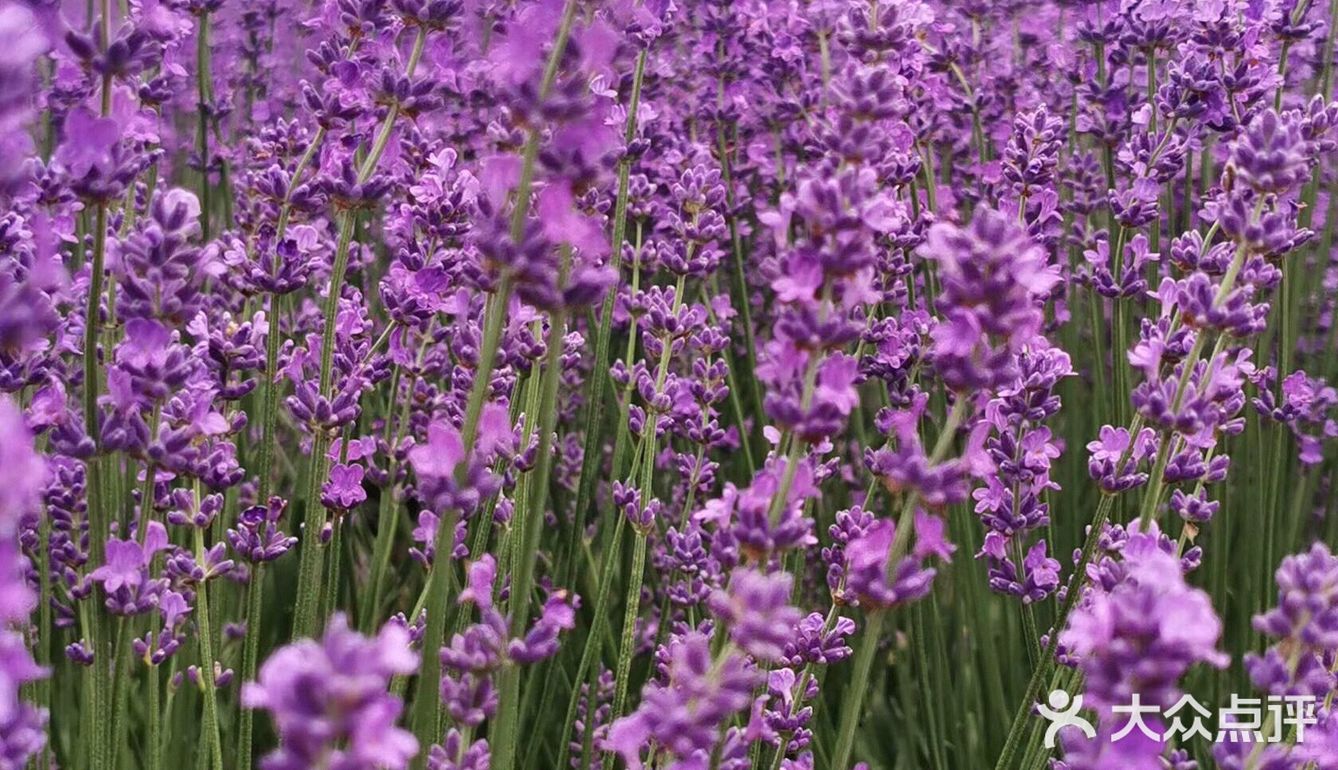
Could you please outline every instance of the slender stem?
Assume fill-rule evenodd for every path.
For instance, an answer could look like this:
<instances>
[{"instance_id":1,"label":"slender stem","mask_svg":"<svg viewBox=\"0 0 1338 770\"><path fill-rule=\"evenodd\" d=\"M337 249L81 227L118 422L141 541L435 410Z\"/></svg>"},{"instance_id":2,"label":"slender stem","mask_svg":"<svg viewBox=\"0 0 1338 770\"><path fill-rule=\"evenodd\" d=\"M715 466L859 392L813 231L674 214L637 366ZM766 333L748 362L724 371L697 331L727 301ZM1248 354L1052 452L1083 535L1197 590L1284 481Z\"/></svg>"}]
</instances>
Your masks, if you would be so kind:
<instances>
[{"instance_id":1,"label":"slender stem","mask_svg":"<svg viewBox=\"0 0 1338 770\"><path fill-rule=\"evenodd\" d=\"M1029 601L1018 599L1018 605L1023 625L1027 653L1030 664L1034 666L1039 664L1041 652L1040 647L1040 636L1037 624L1034 604ZM1014 556L1017 566L1019 583L1026 583L1025 551L1020 537L1013 541L1014 549ZM1015 493L1013 500L1019 499Z\"/></svg>"},{"instance_id":2,"label":"slender stem","mask_svg":"<svg viewBox=\"0 0 1338 770\"><path fill-rule=\"evenodd\" d=\"M197 626L200 655L199 674L203 689L203 724L201 732L202 740L206 745L201 750L208 750L209 766L213 770L222 770L223 762L218 720L216 690L214 675L214 658L212 640L212 629L207 591L207 580L201 580L197 586ZM203 528L194 529L195 558L198 564L204 565L206 557Z\"/></svg>"},{"instance_id":3,"label":"slender stem","mask_svg":"<svg viewBox=\"0 0 1338 770\"><path fill-rule=\"evenodd\" d=\"M112 767L119 766L117 760L128 730L126 715L131 684L130 669L131 651L126 632L129 621L126 616L119 616L116 621L116 631L113 644L112 693L112 702L110 730L111 741L108 746Z\"/></svg>"},{"instance_id":4,"label":"slender stem","mask_svg":"<svg viewBox=\"0 0 1338 770\"><path fill-rule=\"evenodd\" d=\"M862 713L863 699L874 654L880 642L879 638L886 613L886 609L876 608L866 613L866 627L856 652L855 685L853 693L848 694L843 705L839 723L841 732L833 757L832 767L847 767L853 744L855 730ZM908 493L899 518L893 542L889 550L886 569L891 576L909 547L913 516L919 495ZM930 458L930 465L938 463L946 456L958 428L966 418L969 408L969 400L965 394L959 394L939 435Z\"/></svg>"},{"instance_id":5,"label":"slender stem","mask_svg":"<svg viewBox=\"0 0 1338 770\"><path fill-rule=\"evenodd\" d=\"M317 619L315 609L319 599L316 583L322 575L323 551L318 539L325 522L325 512L317 503L319 490L325 475L324 461L331 437L322 430L313 434L310 476L305 499L306 521L304 527L295 618L295 636L309 636L314 632ZM341 213L340 234L325 304L320 365L319 392L323 398L330 395L337 312L348 263L349 251L356 222L356 211L346 210ZM365 183L374 172L388 145L398 113L398 105L392 105L384 119L373 145L359 170L358 183ZM427 27L419 26L414 40L412 52L406 66L406 76L412 76L425 47Z\"/></svg>"},{"instance_id":6,"label":"slender stem","mask_svg":"<svg viewBox=\"0 0 1338 770\"><path fill-rule=\"evenodd\" d=\"M281 205L276 228L276 239L281 240L285 235L291 213L292 199L300 184L303 172L313 159L327 134L324 126L320 126L309 142L305 151L294 168Z\"/></svg>"},{"instance_id":7,"label":"slender stem","mask_svg":"<svg viewBox=\"0 0 1338 770\"><path fill-rule=\"evenodd\" d=\"M108 215L107 202L101 201L96 204L89 286L86 302L83 368L84 412L85 430L95 443L100 439L98 402L102 373L99 365L98 344L101 328L101 302L104 289L104 280ZM90 546L90 550L97 558L102 555L100 538L104 538L106 534L95 529L89 535L95 539ZM87 482L90 495L99 488L91 477ZM89 510L90 516L95 514L95 501L90 501ZM90 472L97 462L96 458L90 461Z\"/></svg>"},{"instance_id":8,"label":"slender stem","mask_svg":"<svg viewBox=\"0 0 1338 770\"><path fill-rule=\"evenodd\" d=\"M449 511L438 526L436 549L439 561L433 565L425 595L426 605L437 610L429 612L424 637L422 662L416 687L411 725L422 746L436 741L437 715L441 706L437 693L440 670L439 656L435 652L441 645L445 628L445 611L449 572L449 553L454 535L456 511ZM491 387L492 373L508 310L511 292L511 277L503 272L486 318L478 363L468 399L461 436L463 446L472 451L476 437L483 404ZM530 131L525 148L511 223L512 241L519 241L529 212L531 191L542 133L537 128ZM539 91L540 98L545 98L553 86L579 4L574 0L567 0L546 65ZM421 754L415 765L420 768L425 760ZM459 473L464 473L466 463L462 463Z\"/></svg>"},{"instance_id":9,"label":"slender stem","mask_svg":"<svg viewBox=\"0 0 1338 770\"><path fill-rule=\"evenodd\" d=\"M384 438L387 448L387 481L378 502L377 530L373 548L373 564L368 583L368 589L361 630L366 634L375 626L380 605L379 600L385 573L388 567L395 534L397 513L396 504L396 477L398 472L397 449L398 442L391 443L393 432L397 423L394 419L402 369L397 366L392 373L389 391L390 395L384 430ZM406 399L403 408L406 412L411 399Z\"/></svg>"},{"instance_id":10,"label":"slender stem","mask_svg":"<svg viewBox=\"0 0 1338 770\"><path fill-rule=\"evenodd\" d=\"M281 387L277 380L279 351L282 335L282 325L280 317L279 297L272 293L267 296L266 318L269 325L269 332L266 338L266 363L264 380L261 387L263 404L262 435L258 466L259 470L259 490L258 499L263 503L267 500L272 488L273 476L272 468L275 443L278 408ZM303 172L315 156L325 136L325 129L322 125L308 144L307 148L294 168L281 205L276 228L276 241L282 241L286 233L293 197L302 177Z\"/></svg>"},{"instance_id":11,"label":"slender stem","mask_svg":"<svg viewBox=\"0 0 1338 770\"><path fill-rule=\"evenodd\" d=\"M612 318L617 292L612 290L606 293L601 310L599 327L596 333L594 355L587 390L587 412L584 434L582 463L578 477L576 502L568 545L570 554L581 533L586 512L592 498L598 474L598 465L603 456L600 450L603 438L605 398L608 387L608 365ZM626 234L626 214L629 197L631 157L625 157L620 160L618 175L618 185L613 218L613 232L611 242L611 258L614 264L621 264L621 252ZM634 72L623 141L628 145L635 137L637 115L648 50L643 49L638 55ZM579 690L580 676L575 681Z\"/></svg>"},{"instance_id":12,"label":"slender stem","mask_svg":"<svg viewBox=\"0 0 1338 770\"><path fill-rule=\"evenodd\" d=\"M504 276L500 283L485 321L483 338L478 353L479 359L469 397L462 434L464 446L472 448L477 431L483 403L491 384L493 366L500 345L510 290L510 280ZM436 557L430 571L424 597L424 605L434 609L427 614L423 650L440 650L445 631L447 594L449 578L449 555L454 536L455 515L449 512L438 525L435 547ZM412 729L422 745L429 745L435 738L439 698L437 694L441 663L436 654L423 655L414 697Z\"/></svg>"},{"instance_id":13,"label":"slender stem","mask_svg":"<svg viewBox=\"0 0 1338 770\"><path fill-rule=\"evenodd\" d=\"M253 681L258 667L260 632L263 606L264 562L257 562L252 565L252 569L247 591L246 635L244 641L242 665L243 682ZM250 768L253 748L253 710L239 705L239 714L237 748L237 767L242 768ZM156 683L151 682L150 687L156 689ZM156 669L151 669L151 675L156 675Z\"/></svg>"},{"instance_id":14,"label":"slender stem","mask_svg":"<svg viewBox=\"0 0 1338 770\"><path fill-rule=\"evenodd\" d=\"M748 373L754 371L757 363L756 344L751 316L752 312L745 267L746 257L735 211L735 190L732 178L730 159L727 150L723 124L717 130L718 153L726 194L727 207L730 213L728 218L731 244L731 287L735 308L739 314L749 363ZM757 377L740 377L750 383L753 406L760 412L763 407L762 385Z\"/></svg>"},{"instance_id":15,"label":"slender stem","mask_svg":"<svg viewBox=\"0 0 1338 770\"><path fill-rule=\"evenodd\" d=\"M334 515L330 518L331 534L330 541L327 547L330 553L330 558L325 561L325 574L323 578L323 600L320 611L323 615L331 613L338 605L339 584L342 560L343 534L346 512L333 511ZM347 436L343 445L347 448Z\"/></svg>"},{"instance_id":16,"label":"slender stem","mask_svg":"<svg viewBox=\"0 0 1338 770\"><path fill-rule=\"evenodd\" d=\"M590 671L601 644L603 635L608 622L607 602L611 593L612 579L619 563L622 547L623 533L627 520L625 516L617 515L610 546L605 552L600 571L600 577L593 612L591 627L575 674L559 742L559 760L555 767L567 767L570 753L570 738L580 698L580 686Z\"/></svg>"},{"instance_id":17,"label":"slender stem","mask_svg":"<svg viewBox=\"0 0 1338 770\"><path fill-rule=\"evenodd\" d=\"M102 372L98 357L99 341L102 326L101 303L103 293L107 230L107 202L98 201L95 208L95 229L85 321L84 354L84 404L85 430L95 444L100 443L100 427L98 402ZM104 608L97 606L94 596L83 601L92 605L89 614L83 617L86 640L95 657L94 665L88 668L86 686L91 702L85 734L95 737L84 745L88 747L90 765L96 770L107 767L108 741L101 737L110 725L110 683L111 667L106 659L109 652L98 645L106 642ZM87 519L91 560L104 558L109 519L108 504L104 484L104 458L94 455L86 461Z\"/></svg>"},{"instance_id":18,"label":"slender stem","mask_svg":"<svg viewBox=\"0 0 1338 770\"><path fill-rule=\"evenodd\" d=\"M1155 515L1164 486L1164 473L1170 454L1171 435L1166 435L1161 442L1150 479L1150 486L1144 497L1144 502L1139 519L1144 532ZM1188 390L1190 378L1198 363L1207 339L1207 329L1199 329L1188 356L1183 360L1181 375L1178 381L1172 409L1178 411ZM1244 263L1247 252L1246 243L1241 243L1215 295L1213 307L1220 306L1231 292ZM1212 358L1216 358L1223 348L1226 338L1221 336L1215 346Z\"/></svg>"},{"instance_id":19,"label":"slender stem","mask_svg":"<svg viewBox=\"0 0 1338 770\"><path fill-rule=\"evenodd\" d=\"M159 770L162 766L161 737L161 722L162 718L160 680L158 667L150 663L146 668L145 685L148 691L147 718L144 750L147 754L145 766L147 770ZM249 767L249 764L238 764L241 768Z\"/></svg>"},{"instance_id":20,"label":"slender stem","mask_svg":"<svg viewBox=\"0 0 1338 770\"><path fill-rule=\"evenodd\" d=\"M519 525L521 539L513 568L509 610L511 637L522 637L530 622L528 611L532 593L535 565L539 558L539 546L552 466L552 440L557 414L556 404L558 387L561 377L561 356L566 327L565 309L559 308L552 312L546 344L546 359L541 386L542 392L539 413L537 464L527 485L523 518ZM519 734L520 672L518 667L512 666L503 671L500 698L502 719L498 722L496 738L493 742L493 770L511 770L514 763ZM570 247L564 246L560 282L564 283L570 259Z\"/></svg>"},{"instance_id":21,"label":"slender stem","mask_svg":"<svg viewBox=\"0 0 1338 770\"><path fill-rule=\"evenodd\" d=\"M323 572L323 546L320 542L320 536L326 523L324 507L319 503L319 492L325 477L324 465L331 438L327 430L317 428L313 434L308 482L304 498L304 518L294 619L293 637L311 636L316 630L318 605L320 600L319 582ZM321 394L328 396L331 376L335 330L335 319L354 226L354 217L348 214L343 220L324 316L324 332L319 389Z\"/></svg>"},{"instance_id":22,"label":"slender stem","mask_svg":"<svg viewBox=\"0 0 1338 770\"><path fill-rule=\"evenodd\" d=\"M1279 85L1275 93L1274 104L1274 109L1278 111L1282 110L1282 103L1283 95L1286 90L1286 83L1289 64L1289 56L1293 42L1289 37L1283 41L1279 55L1278 68ZM1296 4L1289 16L1290 23L1294 25L1299 23L1305 16L1309 9L1311 0L1300 0Z\"/></svg>"},{"instance_id":23,"label":"slender stem","mask_svg":"<svg viewBox=\"0 0 1338 770\"><path fill-rule=\"evenodd\" d=\"M260 448L260 462L257 466L260 471L260 493L256 496L263 506L267 502L274 483L274 441L277 434L278 416L278 398L281 390L280 383L274 382L278 375L278 349L282 333L278 316L278 295L268 295L268 308L265 313L265 319L269 324L269 332L265 336L265 380L261 383L262 417Z\"/></svg>"},{"instance_id":24,"label":"slender stem","mask_svg":"<svg viewBox=\"0 0 1338 770\"><path fill-rule=\"evenodd\" d=\"M1117 424L1123 424L1128 421L1130 408L1129 397L1132 375L1131 367L1127 358L1129 343L1128 305L1131 299L1117 297L1111 300L1112 379L1116 394L1115 403L1115 416ZM1115 232L1111 244L1110 259L1116 276L1122 276L1124 268L1124 248L1127 232L1126 227L1120 226Z\"/></svg>"},{"instance_id":25,"label":"slender stem","mask_svg":"<svg viewBox=\"0 0 1338 770\"><path fill-rule=\"evenodd\" d=\"M615 674L615 695L612 705L611 718L615 719L622 715L626 703L630 682L630 668L635 646L636 624L640 609L640 598L646 557L647 543L647 533L637 531L635 535L633 554L632 567L627 579L623 625ZM606 750L602 767L612 767L612 753Z\"/></svg>"},{"instance_id":26,"label":"slender stem","mask_svg":"<svg viewBox=\"0 0 1338 770\"><path fill-rule=\"evenodd\" d=\"M995 766L996 770L1004 770L1010 768L1026 734L1028 718L1056 650L1061 630L1066 627L1067 620L1086 582L1086 567L1093 555L1102 530L1109 517L1115 496L1107 494L1102 497L1089 528L1082 554L1069 582L1065 602L1053 626L1055 630L1039 663L1034 670L1007 736L1004 748ZM1242 244L1232 261L1215 296L1214 304L1219 305L1230 292L1245 260L1246 247ZM1190 353L1184 360L1180 384L1177 389L1177 403L1182 396L1188 381L1186 374L1198 361L1205 339L1201 331ZM1155 489L1150 489L1144 505L1144 515L1160 496L1160 481L1163 474L1154 472L1152 480ZM1130 425L1130 436L1134 437L1142 429L1143 416L1136 413ZM1118 468L1123 466L1135 443L1132 439L1118 462Z\"/></svg>"},{"instance_id":27,"label":"slender stem","mask_svg":"<svg viewBox=\"0 0 1338 770\"><path fill-rule=\"evenodd\" d=\"M1068 616L1076 604L1085 582L1087 564L1091 561L1114 502L1115 495L1103 495L1088 530L1088 534L1080 557L1068 585L1064 605L1055 623L1043 656L1034 668L1022 701L1015 715L998 761L994 770L1004 770L1013 766L1012 762L1026 733L1028 719L1057 648L1060 632L1066 625ZM1141 418L1135 418L1135 433Z\"/></svg>"},{"instance_id":28,"label":"slender stem","mask_svg":"<svg viewBox=\"0 0 1338 770\"><path fill-rule=\"evenodd\" d=\"M867 688L875 655L880 643L881 632L887 613L884 609L875 609L866 614L865 628L855 652L854 668L850 689L843 702L839 721L840 731L829 767L849 768L855 734L862 712L864 695Z\"/></svg>"}]
</instances>

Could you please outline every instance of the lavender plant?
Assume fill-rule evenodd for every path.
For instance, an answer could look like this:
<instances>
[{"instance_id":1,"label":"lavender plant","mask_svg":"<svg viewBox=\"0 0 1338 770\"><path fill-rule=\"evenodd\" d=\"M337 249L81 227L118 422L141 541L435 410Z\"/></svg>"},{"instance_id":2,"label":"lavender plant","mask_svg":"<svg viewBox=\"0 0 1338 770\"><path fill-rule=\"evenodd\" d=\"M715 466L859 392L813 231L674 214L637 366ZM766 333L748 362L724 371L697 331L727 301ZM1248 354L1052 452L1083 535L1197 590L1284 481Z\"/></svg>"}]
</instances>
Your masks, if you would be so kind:
<instances>
[{"instance_id":1,"label":"lavender plant","mask_svg":"<svg viewBox=\"0 0 1338 770\"><path fill-rule=\"evenodd\" d=\"M1338 0L302 0L0 0L0 634L0 769L754 770L1338 769L1338 324L1338 102L1334 101Z\"/></svg>"}]
</instances>

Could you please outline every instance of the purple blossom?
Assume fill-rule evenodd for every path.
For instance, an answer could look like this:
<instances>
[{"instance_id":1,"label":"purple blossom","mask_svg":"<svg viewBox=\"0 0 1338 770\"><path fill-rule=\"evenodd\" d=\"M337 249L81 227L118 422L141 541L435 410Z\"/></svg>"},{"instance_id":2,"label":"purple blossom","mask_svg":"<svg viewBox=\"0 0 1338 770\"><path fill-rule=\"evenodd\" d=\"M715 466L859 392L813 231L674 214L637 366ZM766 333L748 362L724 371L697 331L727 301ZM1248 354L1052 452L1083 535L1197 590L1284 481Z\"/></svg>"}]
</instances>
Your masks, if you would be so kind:
<instances>
[{"instance_id":1,"label":"purple blossom","mask_svg":"<svg viewBox=\"0 0 1338 770\"><path fill-rule=\"evenodd\" d=\"M725 720L747 708L752 701L751 692L759 674L739 655L726 652L719 661L712 660L709 638L694 632L670 642L663 652L663 662L654 681L648 683L643 691L641 704L635 712L614 722L608 733L606 747L619 755L631 770L643 770L646 758L643 752L652 745L680 761L706 761L716 743L718 730Z\"/></svg>"},{"instance_id":2,"label":"purple blossom","mask_svg":"<svg viewBox=\"0 0 1338 770\"><path fill-rule=\"evenodd\" d=\"M337 463L330 468L328 482L322 487L321 502L328 507L343 510L351 510L366 500L366 493L362 486L365 469L362 465Z\"/></svg>"},{"instance_id":3,"label":"purple blossom","mask_svg":"<svg viewBox=\"0 0 1338 770\"><path fill-rule=\"evenodd\" d=\"M413 672L417 667L417 655L410 650L407 630L388 624L372 639L350 630L342 614L333 616L322 641L302 640L274 652L260 669L258 681L243 685L242 700L246 708L269 710L282 741L281 747L264 758L260 766L274 770L306 768L321 764L342 768L404 768L420 748L411 734L394 726L403 706L398 698L385 692L391 677Z\"/></svg>"},{"instance_id":4,"label":"purple blossom","mask_svg":"<svg viewBox=\"0 0 1338 770\"><path fill-rule=\"evenodd\" d=\"M801 613L789 604L793 578L785 573L768 575L754 570L738 569L730 577L727 589L714 592L708 602L712 611L728 631L733 642L756 659L762 661L773 661L779 658L787 641L792 638L795 626L799 621Z\"/></svg>"},{"instance_id":5,"label":"purple blossom","mask_svg":"<svg viewBox=\"0 0 1338 770\"><path fill-rule=\"evenodd\" d=\"M1120 552L1120 560L1097 566L1109 570L1115 582L1107 586L1091 586L1071 618L1059 641L1073 654L1086 679L1086 698L1099 713L1108 713L1112 707L1129 703L1136 692L1143 702L1168 707L1179 697L1179 679L1196 663L1203 662L1220 668L1228 659L1216 649L1222 627L1207 594L1186 584L1181 561L1161 548L1159 530L1154 526L1146 533L1132 531Z\"/></svg>"},{"instance_id":6,"label":"purple blossom","mask_svg":"<svg viewBox=\"0 0 1338 770\"><path fill-rule=\"evenodd\" d=\"M937 263L943 286L940 304L945 319L932 331L934 343L931 355L947 384L954 389L989 388L1010 376L1013 367L1012 354L1039 332L1042 317L1037 301L1045 297L1059 280L1058 272L1047 264L1045 252L998 212L979 211L967 229L947 224L935 225L926 236L925 257Z\"/></svg>"}]
</instances>

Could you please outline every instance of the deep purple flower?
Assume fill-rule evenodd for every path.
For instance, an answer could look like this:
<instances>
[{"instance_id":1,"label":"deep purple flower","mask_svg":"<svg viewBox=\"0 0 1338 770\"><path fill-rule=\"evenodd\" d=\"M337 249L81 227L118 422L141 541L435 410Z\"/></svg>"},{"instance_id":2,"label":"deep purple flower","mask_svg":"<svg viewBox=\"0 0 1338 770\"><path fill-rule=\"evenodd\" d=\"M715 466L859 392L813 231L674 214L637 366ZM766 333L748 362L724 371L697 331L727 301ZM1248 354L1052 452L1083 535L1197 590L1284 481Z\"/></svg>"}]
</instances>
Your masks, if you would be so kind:
<instances>
[{"instance_id":1,"label":"deep purple flower","mask_svg":"<svg viewBox=\"0 0 1338 770\"><path fill-rule=\"evenodd\" d=\"M14 536L21 518L37 509L48 474L46 460L34 451L33 438L21 414L6 397L0 397L0 539Z\"/></svg>"},{"instance_id":2,"label":"deep purple flower","mask_svg":"<svg viewBox=\"0 0 1338 770\"><path fill-rule=\"evenodd\" d=\"M274 561L297 544L298 538L286 535L277 528L287 504L285 500L276 496L271 498L265 505L251 506L238 515L237 528L227 530L228 542L241 558L253 562Z\"/></svg>"},{"instance_id":3,"label":"deep purple flower","mask_svg":"<svg viewBox=\"0 0 1338 770\"><path fill-rule=\"evenodd\" d=\"M1261 193L1281 193L1298 185L1307 169L1308 157L1312 150L1304 135L1299 115L1292 113L1280 116L1272 110L1265 110L1249 124L1240 139L1233 143L1231 161L1237 175L1246 184Z\"/></svg>"},{"instance_id":4,"label":"deep purple flower","mask_svg":"<svg viewBox=\"0 0 1338 770\"><path fill-rule=\"evenodd\" d=\"M299 770L321 765L334 768L404 768L419 749L413 735L395 726L403 705L399 699L385 692L392 676L412 673L417 667L417 655L410 650L407 630L395 625L387 625L372 639L350 630L343 614L336 614L330 621L322 641L302 640L274 652L261 667L257 682L243 684L242 701L246 708L269 710L281 738L281 747L264 758L260 765L268 770Z\"/></svg>"},{"instance_id":5,"label":"deep purple flower","mask_svg":"<svg viewBox=\"0 0 1338 770\"><path fill-rule=\"evenodd\" d=\"M1286 557L1278 568L1276 575L1279 595L1279 606L1255 618L1254 627L1260 632L1277 639L1292 639L1307 649L1322 651L1338 651L1338 560L1325 544L1316 542L1307 552Z\"/></svg>"},{"instance_id":6,"label":"deep purple flower","mask_svg":"<svg viewBox=\"0 0 1338 770\"><path fill-rule=\"evenodd\" d=\"M1117 582L1110 586L1092 585L1072 615L1060 641L1075 658L1086 679L1086 700L1102 714L1114 706L1129 704L1136 693L1143 702L1168 707L1179 697L1179 680L1194 663L1204 662L1217 667L1225 666L1228 658L1216 649L1222 626L1206 593L1186 584L1180 559L1160 547L1161 535L1154 525L1147 533L1132 531L1118 559L1105 565Z\"/></svg>"},{"instance_id":7,"label":"deep purple flower","mask_svg":"<svg viewBox=\"0 0 1338 770\"><path fill-rule=\"evenodd\" d=\"M926 258L936 261L943 286L938 305L945 318L932 331L934 342L931 356L948 385L957 390L991 387L1009 378L1013 367L1012 354L1030 341L1039 330L1043 317L1039 304L1059 280L1058 272L1047 264L1045 252L1003 215L989 210L979 210L967 229L943 223L930 228L923 250Z\"/></svg>"},{"instance_id":8,"label":"deep purple flower","mask_svg":"<svg viewBox=\"0 0 1338 770\"><path fill-rule=\"evenodd\" d=\"M328 482L321 489L321 503L328 507L343 510L351 510L366 500L366 493L363 487L363 480L365 469L362 465L354 463L347 464L337 463L330 467Z\"/></svg>"},{"instance_id":9,"label":"deep purple flower","mask_svg":"<svg viewBox=\"0 0 1338 770\"><path fill-rule=\"evenodd\" d=\"M848 567L846 588L858 598L859 605L868 608L885 608L922 598L930 592L936 569L926 566L931 556L946 562L956 548L944 539L944 520L918 510L914 520L915 540L911 551L894 564L891 578L888 573L891 547L895 539L897 526L893 521L885 519L876 520L865 532L846 546L845 551Z\"/></svg>"},{"instance_id":10,"label":"deep purple flower","mask_svg":"<svg viewBox=\"0 0 1338 770\"><path fill-rule=\"evenodd\" d=\"M758 675L741 655L726 651L720 660L712 660L709 637L694 632L669 642L664 649L664 662L657 677L644 688L640 705L635 712L614 722L609 730L605 748L619 754L630 770L643 770L646 747L653 745L680 761L707 762L723 722L748 707Z\"/></svg>"},{"instance_id":11,"label":"deep purple flower","mask_svg":"<svg viewBox=\"0 0 1338 770\"><path fill-rule=\"evenodd\" d=\"M730 577L727 588L713 593L709 600L709 607L729 633L732 641L759 661L774 661L780 657L786 643L793 637L795 625L800 621L801 612L789 604L793 578L787 573L766 574L752 569L737 569Z\"/></svg>"},{"instance_id":12,"label":"deep purple flower","mask_svg":"<svg viewBox=\"0 0 1338 770\"><path fill-rule=\"evenodd\" d=\"M0 9L0 91L0 131L5 136L0 141L0 191L10 193L27 174L27 165L32 149L26 127L32 118L32 104L37 81L35 61L46 50L49 42L33 13L22 4L8 3Z\"/></svg>"}]
</instances>

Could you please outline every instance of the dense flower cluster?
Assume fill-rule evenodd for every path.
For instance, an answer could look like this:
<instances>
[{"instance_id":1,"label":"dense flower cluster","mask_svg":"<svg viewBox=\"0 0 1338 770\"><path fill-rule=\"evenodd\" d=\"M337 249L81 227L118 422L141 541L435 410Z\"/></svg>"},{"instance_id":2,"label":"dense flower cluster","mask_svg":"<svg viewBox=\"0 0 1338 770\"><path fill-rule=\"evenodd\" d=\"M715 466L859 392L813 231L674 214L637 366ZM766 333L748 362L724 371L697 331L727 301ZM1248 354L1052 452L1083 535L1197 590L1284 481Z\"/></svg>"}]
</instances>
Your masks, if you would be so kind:
<instances>
[{"instance_id":1,"label":"dense flower cluster","mask_svg":"<svg viewBox=\"0 0 1338 770\"><path fill-rule=\"evenodd\" d=\"M801 770L855 767L1316 770L1338 767L1338 389L1338 2L1262 0L0 0L0 768L115 768ZM1188 733L1158 741L1120 733L1122 707L1248 694L1312 702L1314 722L1271 743ZM1046 745L1041 719L1051 688L1080 694L1096 733Z\"/></svg>"},{"instance_id":2,"label":"dense flower cluster","mask_svg":"<svg viewBox=\"0 0 1338 770\"><path fill-rule=\"evenodd\" d=\"M19 527L37 514L46 469L42 460L34 451L32 437L13 403L4 398L0 403L0 428L6 439L0 446L0 462L5 483L0 498L0 737L0 757L8 766L21 767L43 747L47 740L45 728L49 714L20 698L20 688L47 676L46 670L34 661L26 637L30 632L32 611L38 599L25 579L29 566L19 546Z\"/></svg>"}]
</instances>

